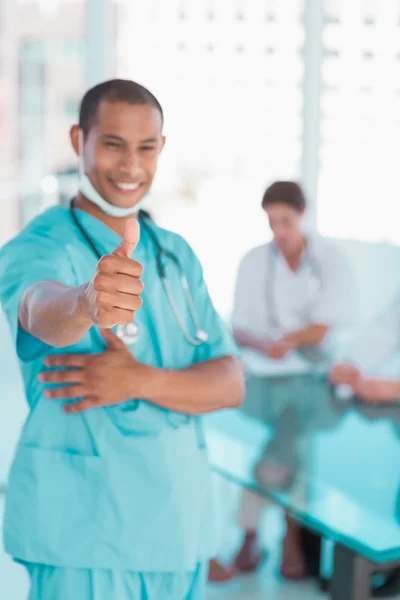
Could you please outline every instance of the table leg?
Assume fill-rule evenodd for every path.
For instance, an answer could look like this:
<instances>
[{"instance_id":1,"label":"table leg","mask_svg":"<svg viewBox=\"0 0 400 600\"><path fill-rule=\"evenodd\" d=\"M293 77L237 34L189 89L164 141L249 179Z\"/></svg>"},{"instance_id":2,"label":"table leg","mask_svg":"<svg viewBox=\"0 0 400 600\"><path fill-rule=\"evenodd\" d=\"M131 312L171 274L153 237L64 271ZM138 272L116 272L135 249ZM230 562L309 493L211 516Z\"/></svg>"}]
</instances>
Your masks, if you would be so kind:
<instances>
[{"instance_id":1,"label":"table leg","mask_svg":"<svg viewBox=\"0 0 400 600\"><path fill-rule=\"evenodd\" d=\"M336 544L335 548L334 563L334 568L331 586L331 596L332 600L370 600L370 584L372 567L369 561L343 546Z\"/></svg>"}]
</instances>

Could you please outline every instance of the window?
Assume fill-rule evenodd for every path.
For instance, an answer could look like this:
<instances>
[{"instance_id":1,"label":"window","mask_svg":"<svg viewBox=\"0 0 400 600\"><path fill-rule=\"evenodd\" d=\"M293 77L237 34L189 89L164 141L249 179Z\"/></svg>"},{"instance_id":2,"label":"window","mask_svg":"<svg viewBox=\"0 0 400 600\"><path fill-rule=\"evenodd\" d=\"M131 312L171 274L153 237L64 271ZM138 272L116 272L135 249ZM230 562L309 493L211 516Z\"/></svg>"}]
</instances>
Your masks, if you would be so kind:
<instances>
[{"instance_id":1,"label":"window","mask_svg":"<svg viewBox=\"0 0 400 600\"><path fill-rule=\"evenodd\" d=\"M61 47L61 59L66 62L75 62L82 61L84 56L84 44L83 39L79 38L71 38L63 41Z\"/></svg>"},{"instance_id":2,"label":"window","mask_svg":"<svg viewBox=\"0 0 400 600\"><path fill-rule=\"evenodd\" d=\"M46 108L45 97L45 81L46 69L45 65L46 43L42 40L21 40L19 48L19 71L18 86L19 92L18 115L19 169L20 167L19 189L22 201L21 210L23 221L25 222L34 216L39 200L40 181L45 174L46 166L44 139L45 115Z\"/></svg>"},{"instance_id":3,"label":"window","mask_svg":"<svg viewBox=\"0 0 400 600\"><path fill-rule=\"evenodd\" d=\"M302 96L303 63L301 51L304 40L302 18L303 2L299 0L281 2L268 0L234 1L217 0L205 2L182 0L178 2L126 0L119 24L118 57L118 74L138 81L155 93L164 107L166 117L165 130L168 137L154 196L167 194L169 207L173 206L171 195L182 201L171 216L162 214L163 223L184 234L194 246L200 256L217 307L225 314L229 312L235 271L235 264L247 249L268 236L268 227L260 206L263 188L275 178L299 178L301 174ZM220 286L220 272L224 273L225 286ZM246 213L246 227L243 227L243 213Z\"/></svg>"},{"instance_id":4,"label":"window","mask_svg":"<svg viewBox=\"0 0 400 600\"><path fill-rule=\"evenodd\" d=\"M393 216L397 215L400 192L400 180L398 176L400 154L400 3L396 0L375 1L360 0L348 2L330 0L326 5L326 19L322 34L325 53L322 63L323 89L321 99L322 112L317 224L321 233L334 236L357 238L370 241L400 241L400 232L397 221Z\"/></svg>"},{"instance_id":5,"label":"window","mask_svg":"<svg viewBox=\"0 0 400 600\"><path fill-rule=\"evenodd\" d=\"M302 100L301 85L303 70L300 50L303 42L301 19L302 2L296 1L281 3L256 0L250 3L216 1L203 3L192 0L173 2L129 0L120 28L119 73L143 83L158 95L165 106L167 131L173 144L169 151L169 173L172 167L177 177L195 169L202 179L217 177L255 178L267 181L273 177L299 175Z\"/></svg>"},{"instance_id":6,"label":"window","mask_svg":"<svg viewBox=\"0 0 400 600\"><path fill-rule=\"evenodd\" d=\"M71 98L67 98L64 102L64 112L66 117L72 122L77 122L78 117L79 113L80 102L80 98L70 97Z\"/></svg>"}]
</instances>

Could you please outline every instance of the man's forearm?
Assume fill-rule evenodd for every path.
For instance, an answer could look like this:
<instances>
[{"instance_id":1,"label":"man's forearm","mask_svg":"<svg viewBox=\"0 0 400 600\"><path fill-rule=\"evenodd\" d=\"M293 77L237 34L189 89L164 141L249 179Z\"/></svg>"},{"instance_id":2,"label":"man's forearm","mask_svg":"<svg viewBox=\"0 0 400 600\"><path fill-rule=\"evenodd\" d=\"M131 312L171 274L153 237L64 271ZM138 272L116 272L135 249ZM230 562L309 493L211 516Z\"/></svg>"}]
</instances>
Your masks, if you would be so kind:
<instances>
[{"instance_id":1,"label":"man's forearm","mask_svg":"<svg viewBox=\"0 0 400 600\"><path fill-rule=\"evenodd\" d=\"M203 414L222 409L240 406L244 396L244 382L243 373L238 360L232 357L224 357L219 359L198 363L182 370L177 370L150 368L147 380L143 387L143 398L163 408L187 414L196 415Z\"/></svg>"},{"instance_id":2,"label":"man's forearm","mask_svg":"<svg viewBox=\"0 0 400 600\"><path fill-rule=\"evenodd\" d=\"M284 339L290 342L292 342L298 346L316 346L320 345L323 341L329 329L327 325L323 325L315 324L307 327L298 331L293 332L284 336Z\"/></svg>"},{"instance_id":3,"label":"man's forearm","mask_svg":"<svg viewBox=\"0 0 400 600\"><path fill-rule=\"evenodd\" d=\"M62 348L72 345L81 340L93 324L84 306L83 297L84 286L69 288L60 283L53 281L41 281L29 287L22 296L19 307L19 323L23 330L31 334L40 340L54 347Z\"/></svg>"}]
</instances>

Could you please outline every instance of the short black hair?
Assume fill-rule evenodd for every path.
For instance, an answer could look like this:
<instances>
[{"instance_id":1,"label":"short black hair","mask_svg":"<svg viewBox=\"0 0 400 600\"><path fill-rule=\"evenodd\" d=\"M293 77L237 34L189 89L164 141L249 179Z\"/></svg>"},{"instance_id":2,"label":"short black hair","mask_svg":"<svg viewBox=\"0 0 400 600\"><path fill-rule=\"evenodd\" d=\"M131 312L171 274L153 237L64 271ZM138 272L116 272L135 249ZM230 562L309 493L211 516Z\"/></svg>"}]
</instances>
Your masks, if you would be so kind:
<instances>
[{"instance_id":1,"label":"short black hair","mask_svg":"<svg viewBox=\"0 0 400 600\"><path fill-rule=\"evenodd\" d=\"M96 120L99 104L104 101L113 102L120 102L135 105L147 105L155 107L160 113L163 125L164 116L162 108L159 102L153 94L147 89L141 85L131 80L115 79L103 82L93 87L86 92L81 102L79 117L79 125L83 132L85 139Z\"/></svg>"},{"instance_id":2,"label":"short black hair","mask_svg":"<svg viewBox=\"0 0 400 600\"><path fill-rule=\"evenodd\" d=\"M300 185L292 181L277 181L267 188L262 199L262 208L267 209L270 205L279 203L288 205L299 212L303 212L307 204L304 194Z\"/></svg>"}]
</instances>

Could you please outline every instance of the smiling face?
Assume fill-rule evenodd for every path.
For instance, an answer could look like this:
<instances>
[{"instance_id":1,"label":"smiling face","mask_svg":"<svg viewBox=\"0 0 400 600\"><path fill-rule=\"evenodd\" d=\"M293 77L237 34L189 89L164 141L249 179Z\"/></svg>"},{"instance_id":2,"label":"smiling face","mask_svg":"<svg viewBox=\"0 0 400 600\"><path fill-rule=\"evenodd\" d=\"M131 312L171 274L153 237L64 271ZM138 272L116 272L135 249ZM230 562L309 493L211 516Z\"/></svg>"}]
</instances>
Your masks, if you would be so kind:
<instances>
[{"instance_id":1,"label":"smiling face","mask_svg":"<svg viewBox=\"0 0 400 600\"><path fill-rule=\"evenodd\" d=\"M104 101L99 104L95 121L91 127L83 144L83 158L84 170L92 184L103 198L112 205L124 208L134 207L150 190L156 172L159 156L165 142L162 132L162 118L158 109L150 105L132 105L124 102ZM76 124L71 130L71 140L75 151L79 154L79 128Z\"/></svg>"}]
</instances>

